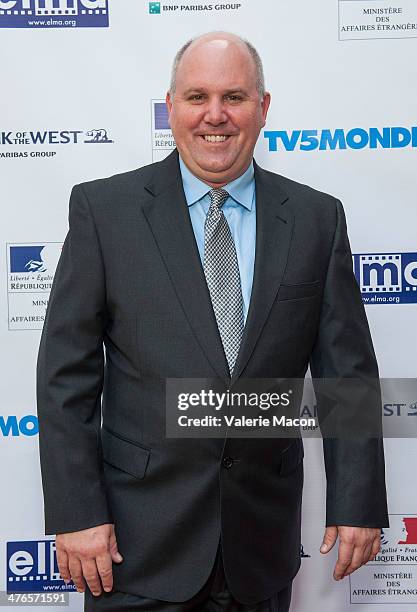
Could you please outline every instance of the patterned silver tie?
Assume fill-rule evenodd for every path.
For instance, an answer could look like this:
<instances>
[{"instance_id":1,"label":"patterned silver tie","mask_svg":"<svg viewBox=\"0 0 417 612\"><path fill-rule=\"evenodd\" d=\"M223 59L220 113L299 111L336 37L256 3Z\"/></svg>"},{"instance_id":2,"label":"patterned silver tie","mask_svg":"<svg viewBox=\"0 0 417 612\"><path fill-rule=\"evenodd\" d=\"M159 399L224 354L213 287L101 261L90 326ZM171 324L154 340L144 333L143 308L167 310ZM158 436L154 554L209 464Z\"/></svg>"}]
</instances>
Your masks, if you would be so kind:
<instances>
[{"instance_id":1,"label":"patterned silver tie","mask_svg":"<svg viewBox=\"0 0 417 612\"><path fill-rule=\"evenodd\" d=\"M210 190L211 203L206 217L204 231L204 270L218 327L229 368L230 375L232 375L239 349L243 331L243 301L238 263L234 241L227 221L221 208L229 194L224 189L219 188Z\"/></svg>"}]
</instances>

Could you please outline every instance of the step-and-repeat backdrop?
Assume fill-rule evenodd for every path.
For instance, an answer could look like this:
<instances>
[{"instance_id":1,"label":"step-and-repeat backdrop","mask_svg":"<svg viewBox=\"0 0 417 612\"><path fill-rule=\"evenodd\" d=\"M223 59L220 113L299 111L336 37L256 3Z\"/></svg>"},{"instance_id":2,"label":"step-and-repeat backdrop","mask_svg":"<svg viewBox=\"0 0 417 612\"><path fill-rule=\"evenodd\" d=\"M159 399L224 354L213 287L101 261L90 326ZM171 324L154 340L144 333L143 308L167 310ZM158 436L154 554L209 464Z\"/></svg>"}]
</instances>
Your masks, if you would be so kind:
<instances>
[{"instance_id":1,"label":"step-and-repeat backdrop","mask_svg":"<svg viewBox=\"0 0 417 612\"><path fill-rule=\"evenodd\" d=\"M1 350L0 417L2 503L0 507L0 590L37 593L60 593L66 590L57 570L53 537L43 535L43 507L38 456L38 428L35 399L35 361L50 289L67 226L68 202L71 185L134 168L164 158L174 147L164 102L173 54L187 39L209 30L230 30L252 41L263 57L267 86L273 96L270 113L256 148L256 160L265 167L337 196L345 205L354 262L383 378L410 378L415 375L417 328L416 84L417 0L243 0L222 3L187 0L0 0L0 168L1 172L0 275ZM337 550L324 558L319 552L324 523L325 484L320 440L307 440L303 512L302 567L296 579L292 609L296 612L344 612L350 610L413 611L417 600L417 530L416 441L411 437L386 440L387 472L391 526L383 531L379 558L337 584L331 578ZM417 430L417 398L404 398L399 384L384 407L384 420L402 419ZM71 591L70 610L82 610L82 596ZM315 407L305 406L305 415Z\"/></svg>"}]
</instances>

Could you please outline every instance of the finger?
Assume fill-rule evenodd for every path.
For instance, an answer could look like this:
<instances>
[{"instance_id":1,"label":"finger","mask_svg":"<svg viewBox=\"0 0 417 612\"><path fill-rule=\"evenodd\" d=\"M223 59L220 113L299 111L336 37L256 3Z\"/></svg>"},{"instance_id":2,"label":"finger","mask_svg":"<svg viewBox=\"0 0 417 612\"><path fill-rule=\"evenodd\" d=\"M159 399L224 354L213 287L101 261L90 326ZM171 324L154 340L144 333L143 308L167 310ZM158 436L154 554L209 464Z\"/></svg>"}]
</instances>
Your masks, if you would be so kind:
<instances>
[{"instance_id":1,"label":"finger","mask_svg":"<svg viewBox=\"0 0 417 612\"><path fill-rule=\"evenodd\" d=\"M81 561L82 565L82 569L84 577L92 594L97 596L101 594L102 590L99 575L97 568L96 562L94 558L84 559Z\"/></svg>"},{"instance_id":2,"label":"finger","mask_svg":"<svg viewBox=\"0 0 417 612\"><path fill-rule=\"evenodd\" d=\"M378 535L374 540L373 542L371 555L370 559L374 561L376 556L379 552L381 547L380 542L380 536Z\"/></svg>"},{"instance_id":3,"label":"finger","mask_svg":"<svg viewBox=\"0 0 417 612\"><path fill-rule=\"evenodd\" d=\"M124 560L122 556L118 550L118 547L114 529L114 526L109 540L110 551L111 557L114 562L119 563Z\"/></svg>"},{"instance_id":4,"label":"finger","mask_svg":"<svg viewBox=\"0 0 417 612\"><path fill-rule=\"evenodd\" d=\"M320 548L320 552L324 554L330 551L333 547L337 539L338 535L338 531L336 526L330 526L326 527L321 547Z\"/></svg>"},{"instance_id":5,"label":"finger","mask_svg":"<svg viewBox=\"0 0 417 612\"><path fill-rule=\"evenodd\" d=\"M372 551L373 541L370 541L365 547L362 561L362 565L365 565L370 559Z\"/></svg>"},{"instance_id":6,"label":"finger","mask_svg":"<svg viewBox=\"0 0 417 612\"><path fill-rule=\"evenodd\" d=\"M112 557L110 553L106 553L97 557L96 562L98 571L104 590L107 592L111 591L113 587Z\"/></svg>"},{"instance_id":7,"label":"finger","mask_svg":"<svg viewBox=\"0 0 417 612\"><path fill-rule=\"evenodd\" d=\"M344 575L352 560L353 556L354 547L352 543L345 541L340 541L337 562L336 562L333 575L335 580L340 580Z\"/></svg>"},{"instance_id":8,"label":"finger","mask_svg":"<svg viewBox=\"0 0 417 612\"><path fill-rule=\"evenodd\" d=\"M57 562L60 574L63 580L67 583L71 580L71 577L68 564L68 556L65 550L63 550L56 548L56 552Z\"/></svg>"},{"instance_id":9,"label":"finger","mask_svg":"<svg viewBox=\"0 0 417 612\"><path fill-rule=\"evenodd\" d=\"M85 582L83 576L81 562L78 558L73 555L70 555L69 560L69 569L71 577L76 587L78 592L84 592L85 588Z\"/></svg>"},{"instance_id":10,"label":"finger","mask_svg":"<svg viewBox=\"0 0 417 612\"><path fill-rule=\"evenodd\" d=\"M351 574L362 566L363 562L364 554L364 545L356 545L354 548L351 562L344 572L343 578Z\"/></svg>"}]
</instances>

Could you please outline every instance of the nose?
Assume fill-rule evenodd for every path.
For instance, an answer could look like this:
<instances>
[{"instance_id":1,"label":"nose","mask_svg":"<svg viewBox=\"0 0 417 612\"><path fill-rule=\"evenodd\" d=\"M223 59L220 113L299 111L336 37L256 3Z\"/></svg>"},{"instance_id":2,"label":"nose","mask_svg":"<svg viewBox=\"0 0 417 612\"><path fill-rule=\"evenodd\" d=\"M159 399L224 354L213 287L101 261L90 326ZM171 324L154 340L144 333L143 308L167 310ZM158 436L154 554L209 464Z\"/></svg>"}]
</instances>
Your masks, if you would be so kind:
<instances>
[{"instance_id":1,"label":"nose","mask_svg":"<svg viewBox=\"0 0 417 612\"><path fill-rule=\"evenodd\" d=\"M223 123L227 122L227 116L225 106L223 101L221 98L213 97L208 101L205 115L204 120L212 125L219 125Z\"/></svg>"}]
</instances>

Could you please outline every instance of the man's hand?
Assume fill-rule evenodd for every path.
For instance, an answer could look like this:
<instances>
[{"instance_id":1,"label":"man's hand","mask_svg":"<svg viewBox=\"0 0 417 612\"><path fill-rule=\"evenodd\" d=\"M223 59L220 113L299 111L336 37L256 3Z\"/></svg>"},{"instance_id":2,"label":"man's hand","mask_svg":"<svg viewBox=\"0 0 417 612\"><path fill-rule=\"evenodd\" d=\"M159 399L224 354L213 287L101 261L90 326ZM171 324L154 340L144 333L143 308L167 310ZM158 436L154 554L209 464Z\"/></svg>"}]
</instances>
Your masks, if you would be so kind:
<instances>
[{"instance_id":1,"label":"man's hand","mask_svg":"<svg viewBox=\"0 0 417 612\"><path fill-rule=\"evenodd\" d=\"M354 527L346 526L331 526L326 528L321 547L320 552L324 554L328 553L333 547L339 535L339 545L338 558L334 570L333 576L335 580L339 580L349 575L369 561L375 558L380 549L380 538L381 530L378 528Z\"/></svg>"},{"instance_id":2,"label":"man's hand","mask_svg":"<svg viewBox=\"0 0 417 612\"><path fill-rule=\"evenodd\" d=\"M85 591L85 580L94 595L100 595L103 585L104 591L112 591L113 584L112 562L120 563L123 559L118 551L114 528L114 524L105 524L72 533L57 534L56 539L57 560L60 573L66 583L72 579L79 593Z\"/></svg>"}]
</instances>

